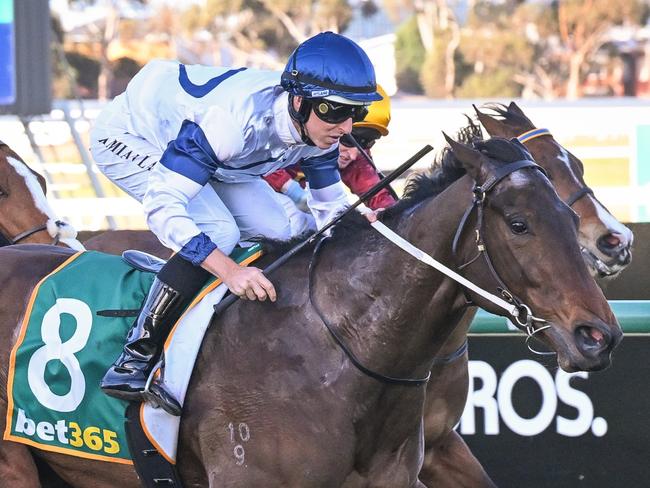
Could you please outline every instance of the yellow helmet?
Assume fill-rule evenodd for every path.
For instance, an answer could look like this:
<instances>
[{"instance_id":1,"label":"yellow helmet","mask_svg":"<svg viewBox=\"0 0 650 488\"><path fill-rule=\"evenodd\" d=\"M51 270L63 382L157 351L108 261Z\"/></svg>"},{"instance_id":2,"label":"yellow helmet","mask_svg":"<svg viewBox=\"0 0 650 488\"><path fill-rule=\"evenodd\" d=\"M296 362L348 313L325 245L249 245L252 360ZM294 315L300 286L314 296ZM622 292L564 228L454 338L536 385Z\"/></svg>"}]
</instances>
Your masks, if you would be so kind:
<instances>
[{"instance_id":1,"label":"yellow helmet","mask_svg":"<svg viewBox=\"0 0 650 488\"><path fill-rule=\"evenodd\" d=\"M381 100L372 102L368 108L368 113L363 121L354 123L353 127L357 128L366 127L377 130L382 136L386 136L389 132L387 128L391 118L390 107L390 99L382 87L377 83L377 92L384 98Z\"/></svg>"}]
</instances>

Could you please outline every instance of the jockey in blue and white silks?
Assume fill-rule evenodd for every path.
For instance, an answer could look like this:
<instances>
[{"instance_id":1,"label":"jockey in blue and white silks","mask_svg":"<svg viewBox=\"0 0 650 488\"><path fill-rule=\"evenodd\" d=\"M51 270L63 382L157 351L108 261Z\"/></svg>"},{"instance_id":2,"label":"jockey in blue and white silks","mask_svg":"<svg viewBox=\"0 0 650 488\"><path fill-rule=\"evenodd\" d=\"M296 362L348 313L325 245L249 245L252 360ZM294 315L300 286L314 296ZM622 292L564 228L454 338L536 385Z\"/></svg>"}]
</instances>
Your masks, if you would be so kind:
<instances>
[{"instance_id":1,"label":"jockey in blue and white silks","mask_svg":"<svg viewBox=\"0 0 650 488\"><path fill-rule=\"evenodd\" d=\"M201 229L193 219L190 202L212 180L212 188L206 191L218 200L222 183L248 183L240 197L250 201L249 190L257 194L260 176L301 161L310 182L314 215L321 226L347 203L346 195L338 174L336 162L338 152L336 142L324 150L304 143L287 110L288 94L280 85L281 73L249 69L239 70L201 66L186 66L173 61L156 60L149 63L136 75L127 87L98 118L93 134L92 152L101 171L144 204L148 225L163 243L199 265L216 246L228 254L239 239L227 237L237 233L236 224L223 216L216 216L216 222ZM258 201L251 209L251 218L258 220L245 226L253 236L268 227L267 219L273 219L269 237L290 239L283 215L266 214L267 207ZM220 211L230 213L227 208L217 205ZM143 149L144 140L150 147Z\"/></svg>"},{"instance_id":2,"label":"jockey in blue and white silks","mask_svg":"<svg viewBox=\"0 0 650 488\"><path fill-rule=\"evenodd\" d=\"M159 273L121 355L103 379L102 388L111 395L130 400L138 400L171 325L211 273L221 278L231 291L243 298L275 301L276 293L272 284L257 267L239 267L227 256L237 243L258 236L285 240L304 229L292 229L286 210L278 195L259 177L299 162L307 178L310 194L307 203L320 228L346 205L347 197L337 167L339 137L351 131L353 121L362 121L371 102L382 98L377 92L374 70L366 54L352 40L327 31L310 38L295 49L282 73L242 68L236 69L185 65L171 61L151 61L130 82L125 92L113 100L97 119L91 134L91 152L102 173L143 204L149 227L164 244L177 252ZM173 414L180 414L180 405L154 383L144 396Z\"/></svg>"}]
</instances>

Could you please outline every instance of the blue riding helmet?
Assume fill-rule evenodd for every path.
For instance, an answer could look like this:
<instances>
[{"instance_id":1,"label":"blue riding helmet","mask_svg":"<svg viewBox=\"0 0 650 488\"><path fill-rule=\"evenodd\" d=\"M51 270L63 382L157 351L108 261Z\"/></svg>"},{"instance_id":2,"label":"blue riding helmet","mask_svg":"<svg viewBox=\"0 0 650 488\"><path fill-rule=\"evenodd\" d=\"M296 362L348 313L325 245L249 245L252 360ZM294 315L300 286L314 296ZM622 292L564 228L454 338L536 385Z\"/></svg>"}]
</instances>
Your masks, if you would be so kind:
<instances>
[{"instance_id":1,"label":"blue riding helmet","mask_svg":"<svg viewBox=\"0 0 650 488\"><path fill-rule=\"evenodd\" d=\"M290 57L281 78L281 86L292 95L308 99L323 98L338 102L354 105L368 104L383 99L377 91L374 67L365 52L353 41L343 36L328 31L319 34L305 41L297 47Z\"/></svg>"}]
</instances>

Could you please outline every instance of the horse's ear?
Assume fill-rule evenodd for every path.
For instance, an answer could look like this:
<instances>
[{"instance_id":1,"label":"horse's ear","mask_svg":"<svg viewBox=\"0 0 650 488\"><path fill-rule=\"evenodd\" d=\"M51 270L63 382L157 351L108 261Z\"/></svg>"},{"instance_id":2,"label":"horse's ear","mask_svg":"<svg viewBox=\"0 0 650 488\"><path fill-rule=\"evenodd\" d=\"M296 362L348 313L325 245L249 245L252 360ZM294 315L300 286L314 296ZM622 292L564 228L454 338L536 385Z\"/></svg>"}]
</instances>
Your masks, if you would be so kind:
<instances>
[{"instance_id":1,"label":"horse's ear","mask_svg":"<svg viewBox=\"0 0 650 488\"><path fill-rule=\"evenodd\" d=\"M510 137L510 131L507 125L501 121L487 114L482 112L473 104L473 107L476 113L478 119L490 136Z\"/></svg>"},{"instance_id":2,"label":"horse's ear","mask_svg":"<svg viewBox=\"0 0 650 488\"><path fill-rule=\"evenodd\" d=\"M521 116L527 119L526 115L524 113L518 105L513 101L512 100L508 106L508 112Z\"/></svg>"},{"instance_id":3,"label":"horse's ear","mask_svg":"<svg viewBox=\"0 0 650 488\"><path fill-rule=\"evenodd\" d=\"M471 177L476 181L481 181L481 167L485 159L481 152L454 140L443 131L443 135L450 147L454 156L461 163Z\"/></svg>"}]
</instances>

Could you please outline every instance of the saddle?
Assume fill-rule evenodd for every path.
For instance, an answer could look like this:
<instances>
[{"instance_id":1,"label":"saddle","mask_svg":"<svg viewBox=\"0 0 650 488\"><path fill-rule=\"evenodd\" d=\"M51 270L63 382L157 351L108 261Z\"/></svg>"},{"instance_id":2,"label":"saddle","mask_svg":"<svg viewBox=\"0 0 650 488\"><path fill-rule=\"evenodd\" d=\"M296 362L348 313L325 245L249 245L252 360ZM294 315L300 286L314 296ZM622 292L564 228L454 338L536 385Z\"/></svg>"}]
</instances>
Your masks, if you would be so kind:
<instances>
[{"instance_id":1,"label":"saddle","mask_svg":"<svg viewBox=\"0 0 650 488\"><path fill-rule=\"evenodd\" d=\"M158 273L166 263L166 261L158 257L142 251L136 250L127 250L122 253L122 259L127 263L136 269L147 272Z\"/></svg>"}]
</instances>

